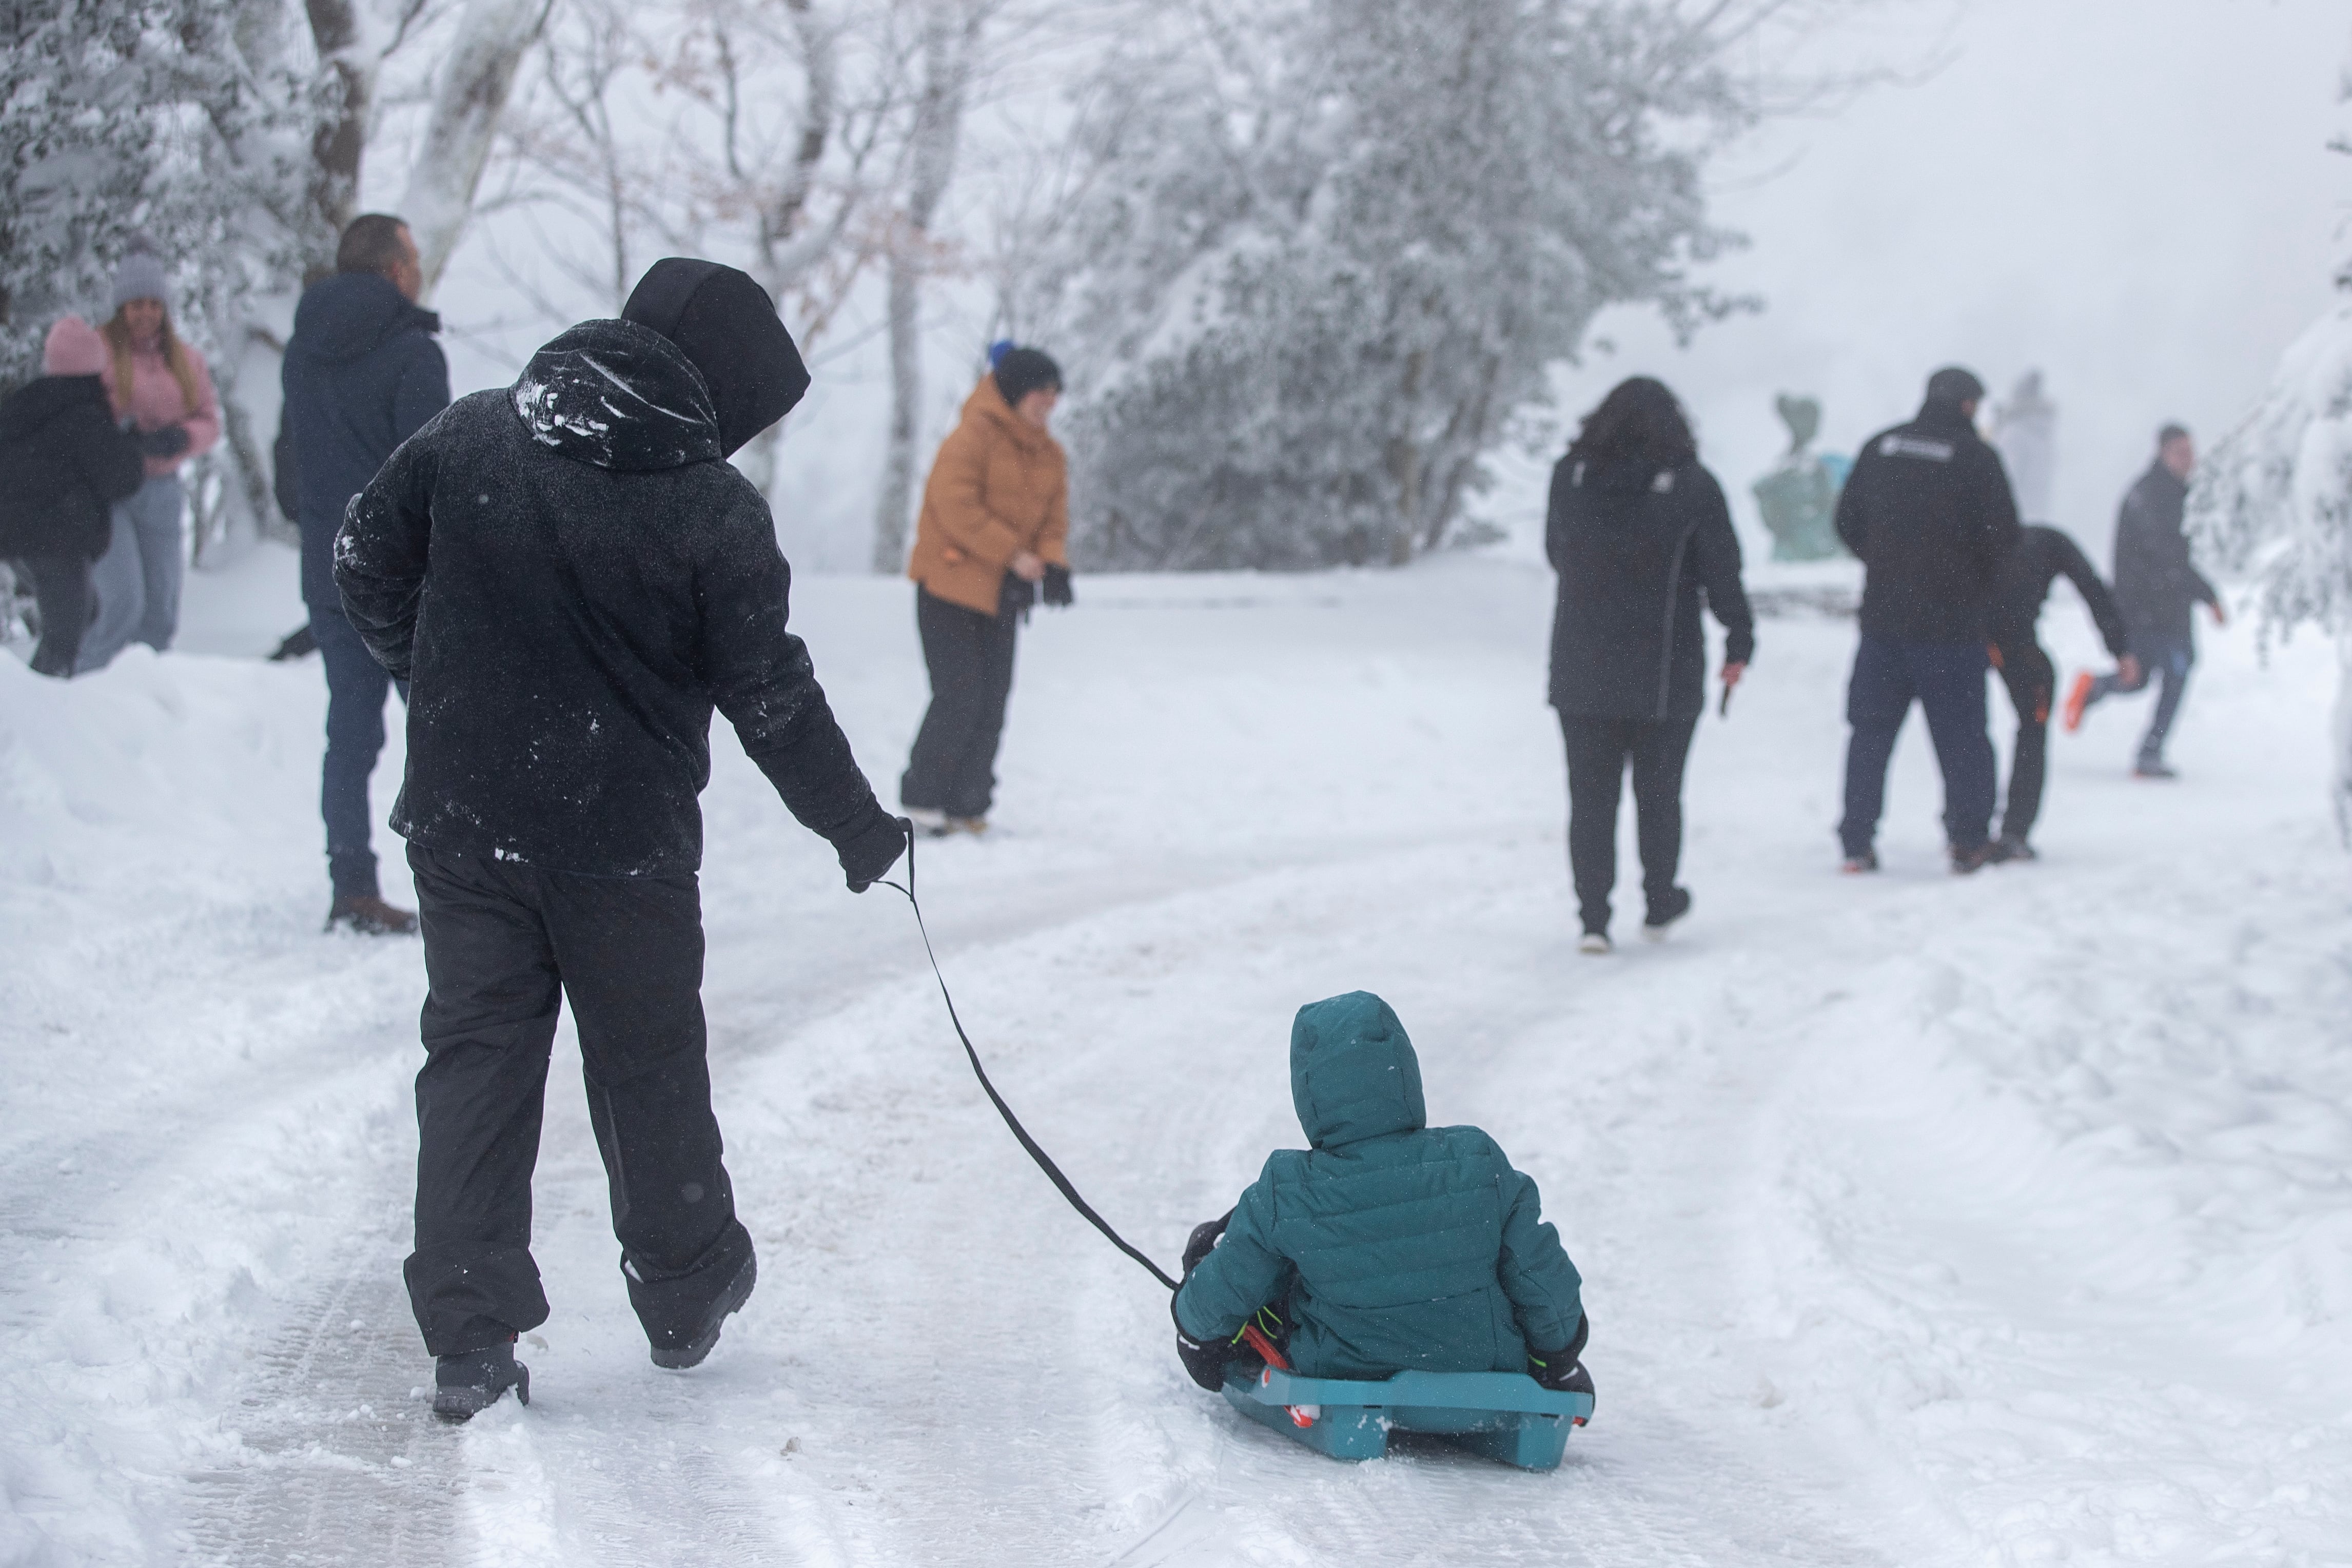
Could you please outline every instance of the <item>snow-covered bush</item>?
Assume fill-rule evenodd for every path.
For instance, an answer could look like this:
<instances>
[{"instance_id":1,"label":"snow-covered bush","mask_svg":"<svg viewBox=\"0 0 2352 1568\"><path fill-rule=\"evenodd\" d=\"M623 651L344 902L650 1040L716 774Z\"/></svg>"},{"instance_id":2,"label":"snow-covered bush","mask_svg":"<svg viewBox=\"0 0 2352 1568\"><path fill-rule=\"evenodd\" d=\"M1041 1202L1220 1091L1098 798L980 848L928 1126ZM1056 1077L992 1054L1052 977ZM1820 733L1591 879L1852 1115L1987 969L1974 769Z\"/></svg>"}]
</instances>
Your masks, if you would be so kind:
<instances>
[{"instance_id":1,"label":"snow-covered bush","mask_svg":"<svg viewBox=\"0 0 2352 1568\"><path fill-rule=\"evenodd\" d=\"M2223 570L2250 579L2258 591L2265 639L2309 624L2336 637L2343 668L2333 721L2335 813L2347 845L2352 845L2352 254L2336 276L2338 301L2286 349L2269 390L2251 413L2221 440L2200 464L2189 500L2189 523L2200 545ZM2352 132L2336 141L2336 150L2352 154ZM2352 104L2352 72L2347 72L2345 100Z\"/></svg>"},{"instance_id":2,"label":"snow-covered bush","mask_svg":"<svg viewBox=\"0 0 2352 1568\"><path fill-rule=\"evenodd\" d=\"M1081 97L1070 184L1016 312L1021 335L1055 351L1070 380L1076 546L1089 565L1298 567L1337 562L1401 562L1444 542L1514 409L1542 396L1546 367L1574 356L1596 311L1616 301L1654 301L1682 333L1729 307L1688 274L1731 238L1707 222L1700 176L1707 152L1758 113L1759 93L1724 65L1727 32L1771 6L1685 7L1666 0L1198 0L1159 11Z\"/></svg>"}]
</instances>

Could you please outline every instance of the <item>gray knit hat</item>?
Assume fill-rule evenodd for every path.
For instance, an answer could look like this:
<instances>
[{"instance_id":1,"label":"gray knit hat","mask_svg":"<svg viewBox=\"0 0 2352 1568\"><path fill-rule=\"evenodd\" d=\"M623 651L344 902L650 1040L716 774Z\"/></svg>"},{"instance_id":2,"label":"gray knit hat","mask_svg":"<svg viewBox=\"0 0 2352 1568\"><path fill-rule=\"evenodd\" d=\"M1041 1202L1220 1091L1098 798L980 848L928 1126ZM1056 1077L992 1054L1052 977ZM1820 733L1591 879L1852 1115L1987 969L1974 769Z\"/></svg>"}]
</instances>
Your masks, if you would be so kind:
<instances>
[{"instance_id":1,"label":"gray knit hat","mask_svg":"<svg viewBox=\"0 0 2352 1568\"><path fill-rule=\"evenodd\" d=\"M116 273L111 294L111 309L118 310L128 301L143 299L168 300L168 279L163 261L151 250L142 247L131 250L124 258Z\"/></svg>"}]
</instances>

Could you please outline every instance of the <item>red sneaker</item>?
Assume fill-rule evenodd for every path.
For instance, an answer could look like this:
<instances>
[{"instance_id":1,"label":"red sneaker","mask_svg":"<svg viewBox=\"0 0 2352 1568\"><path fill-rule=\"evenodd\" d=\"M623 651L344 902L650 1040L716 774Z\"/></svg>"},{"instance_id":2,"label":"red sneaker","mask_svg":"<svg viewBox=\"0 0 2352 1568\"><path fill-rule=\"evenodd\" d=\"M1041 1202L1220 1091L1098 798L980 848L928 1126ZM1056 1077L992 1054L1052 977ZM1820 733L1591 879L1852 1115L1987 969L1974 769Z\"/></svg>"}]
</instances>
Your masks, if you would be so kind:
<instances>
[{"instance_id":1,"label":"red sneaker","mask_svg":"<svg viewBox=\"0 0 2352 1568\"><path fill-rule=\"evenodd\" d=\"M2086 670L2078 673L2069 691L2063 711L2063 724L2066 732L2073 733L2079 730L2091 698L2095 683L2093 676Z\"/></svg>"}]
</instances>

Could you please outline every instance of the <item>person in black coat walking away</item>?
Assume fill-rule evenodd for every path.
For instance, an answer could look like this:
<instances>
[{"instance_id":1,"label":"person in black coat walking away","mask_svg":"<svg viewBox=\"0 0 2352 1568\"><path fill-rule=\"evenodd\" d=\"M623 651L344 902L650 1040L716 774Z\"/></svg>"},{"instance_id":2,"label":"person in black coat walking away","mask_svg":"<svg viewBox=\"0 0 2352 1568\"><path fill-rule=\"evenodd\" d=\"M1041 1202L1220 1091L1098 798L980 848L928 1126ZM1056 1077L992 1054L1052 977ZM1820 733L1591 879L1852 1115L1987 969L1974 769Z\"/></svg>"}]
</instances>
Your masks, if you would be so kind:
<instances>
[{"instance_id":1,"label":"person in black coat walking away","mask_svg":"<svg viewBox=\"0 0 2352 1568\"><path fill-rule=\"evenodd\" d=\"M411 681L407 773L394 814L420 895L429 995L423 1013L415 1247L404 1268L414 1310L436 1366L436 1411L461 1419L527 1381L511 1344L550 1310L530 1250L530 1181L560 994L572 1006L628 1293L660 1367L698 1365L754 1286L753 1244L736 1215L710 1097L701 1003L700 810L715 708L800 822L833 843L852 891L863 891L904 852L908 826L879 805L828 705L803 643L787 630L789 573L761 492L723 459L798 402L809 377L765 290L740 271L674 258L648 270L619 320L583 322L540 349L512 387L465 396L399 448L352 506L332 558L345 615L389 674Z\"/></svg>"},{"instance_id":2,"label":"person in black coat walking away","mask_svg":"<svg viewBox=\"0 0 2352 1568\"><path fill-rule=\"evenodd\" d=\"M1925 711L1945 784L1944 824L1954 871L1971 873L1990 861L1998 771L1987 727L1989 613L1995 574L2021 538L2016 505L2001 459L1973 425L1983 384L1967 370L1948 366L1930 376L1924 405L1914 420L1874 435L1860 452L1840 499L1835 523L1842 540L1866 568L1859 644L1848 693L1849 743L1840 836L1849 874L1876 870L1875 834L1883 808L1886 771L1902 725L1915 700Z\"/></svg>"},{"instance_id":3,"label":"person in black coat walking away","mask_svg":"<svg viewBox=\"0 0 2352 1568\"><path fill-rule=\"evenodd\" d=\"M2055 687L2054 665L2037 641L2036 622L2053 580L2062 574L2075 586L2109 650L2118 657L2124 674L2136 677L2137 664L2128 650L2125 621L2110 592L2073 541L2055 527L2024 526L2019 546L2001 565L1994 585L1990 626L1992 655L2016 712L2018 728L2006 800L1992 858L2000 863L2037 859L2028 839L2039 813L2045 781L2048 729Z\"/></svg>"},{"instance_id":4,"label":"person in black coat walking away","mask_svg":"<svg viewBox=\"0 0 2352 1568\"><path fill-rule=\"evenodd\" d=\"M1692 908L1692 895L1676 882L1682 836L1681 786L1687 753L1706 700L1703 605L1727 631L1722 679L1726 703L1753 655L1753 620L1741 582L1741 553L1719 483L1699 462L1688 422L1672 392L1654 379L1638 376L1618 384L1589 416L1551 477L1546 552L1559 581L1551 644L1549 702L1557 710L1565 744L1570 800L1570 856L1587 954L1608 953L1621 784L1630 761L1646 903L1643 934L1656 941Z\"/></svg>"},{"instance_id":5,"label":"person in black coat walking away","mask_svg":"<svg viewBox=\"0 0 2352 1568\"><path fill-rule=\"evenodd\" d=\"M110 355L98 330L78 317L67 316L52 325L44 345L43 375L0 401L0 557L19 561L31 581L43 624L30 667L38 674L71 678L90 614L92 566L112 542L112 506L139 491L145 480L143 447L139 437L115 424L103 378Z\"/></svg>"},{"instance_id":6,"label":"person in black coat walking away","mask_svg":"<svg viewBox=\"0 0 2352 1568\"><path fill-rule=\"evenodd\" d=\"M2187 429L2168 424L2158 432L2157 458L2126 495L2119 510L2115 544L2115 591L2126 622L2137 668L2101 678L2080 672L2067 700L2064 723L2070 733L2079 728L2086 710L2110 694L2142 690L2151 674L2162 677L2157 707L2138 751L2134 772L2140 778L2168 780L2178 776L2162 756L2195 660L2192 607L2204 603L2217 626L2227 624L2227 613L2213 585L2195 568L2182 526L2189 482L2195 463L2194 443Z\"/></svg>"},{"instance_id":7,"label":"person in black coat walking away","mask_svg":"<svg viewBox=\"0 0 2352 1568\"><path fill-rule=\"evenodd\" d=\"M371 935L415 931L415 915L382 899L373 845L369 782L385 739L383 711L393 682L345 617L331 568L332 548L348 504L401 444L450 403L446 363L436 341L439 317L415 304L425 282L417 248L401 219L375 213L353 219L340 239L337 273L310 287L300 300L282 366L286 450L301 541L301 590L330 691L321 783L321 805L331 890L328 929L342 926Z\"/></svg>"}]
</instances>

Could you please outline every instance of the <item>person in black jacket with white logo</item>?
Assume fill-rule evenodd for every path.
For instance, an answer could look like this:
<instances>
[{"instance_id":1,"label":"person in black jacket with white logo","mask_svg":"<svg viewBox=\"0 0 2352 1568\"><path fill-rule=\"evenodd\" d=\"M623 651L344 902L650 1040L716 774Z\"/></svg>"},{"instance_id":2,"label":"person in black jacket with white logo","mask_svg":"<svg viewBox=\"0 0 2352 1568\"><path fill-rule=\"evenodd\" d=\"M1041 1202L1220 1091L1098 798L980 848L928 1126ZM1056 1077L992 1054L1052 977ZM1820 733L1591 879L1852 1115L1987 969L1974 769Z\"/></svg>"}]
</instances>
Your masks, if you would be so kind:
<instances>
[{"instance_id":1,"label":"person in black jacket with white logo","mask_svg":"<svg viewBox=\"0 0 2352 1568\"><path fill-rule=\"evenodd\" d=\"M1727 631L1722 679L1727 700L1753 655L1753 620L1741 582L1741 553L1719 483L1698 462L1689 423L1671 391L1653 378L1636 377L1619 384L1590 415L1551 477L1546 552L1559 581L1551 646L1549 702L1558 711L1566 750L1570 801L1570 857L1587 953L1606 954L1616 868L1616 829L1622 776L1631 763L1646 907L1644 934L1656 940L1692 908L1692 894L1676 883L1682 833L1681 786L1687 753L1706 700L1703 606Z\"/></svg>"},{"instance_id":2,"label":"person in black jacket with white logo","mask_svg":"<svg viewBox=\"0 0 2352 1568\"><path fill-rule=\"evenodd\" d=\"M806 647L787 629L789 575L763 497L724 458L796 403L809 378L765 291L745 274L705 261L667 258L647 271L619 320L583 322L542 347L512 387L464 396L400 447L356 499L335 542L334 569L345 615L387 672L410 683L408 768L394 815L418 888L430 994L423 1013L415 1247L404 1272L427 1348L438 1358L436 1410L460 1419L527 1382L511 1343L549 1315L530 1246L530 1180L560 993L572 1006L628 1291L659 1366L688 1368L705 1358L756 1279L751 1238L736 1217L707 1074L698 872L711 714L721 712L800 822L834 844L852 891L863 891L903 853L907 826L879 805L819 687Z\"/></svg>"},{"instance_id":3,"label":"person in black jacket with white logo","mask_svg":"<svg viewBox=\"0 0 2352 1568\"><path fill-rule=\"evenodd\" d=\"M2039 814L2045 782L2048 731L2055 685L2054 665L2037 639L2037 619L2054 579L2063 574L2075 586L2105 644L2127 676L2137 674L2137 661L2127 649L2126 625L2116 601L2079 548L2064 532L2043 524L2024 526L2019 546L2004 562L1996 577L1990 618L1991 650L2019 721L2010 782L1992 858L1999 862L2030 861L2038 858L2028 839Z\"/></svg>"},{"instance_id":4,"label":"person in black jacket with white logo","mask_svg":"<svg viewBox=\"0 0 2352 1568\"><path fill-rule=\"evenodd\" d=\"M1925 711L1945 784L1944 824L1954 871L1972 873L1992 859L1990 824L1997 786L1996 761L1987 729L1988 616L1996 572L2021 538L2016 503L2000 458L1974 427L1983 384L1967 370L1946 367L1929 378L1925 404L1915 419L1871 437L1857 458L1840 499L1835 523L1845 546L1865 565L1860 639L1848 693L1849 743L1841 836L1848 873L1876 870L1875 835L1883 807L1885 774L1900 729L1915 699Z\"/></svg>"}]
</instances>

